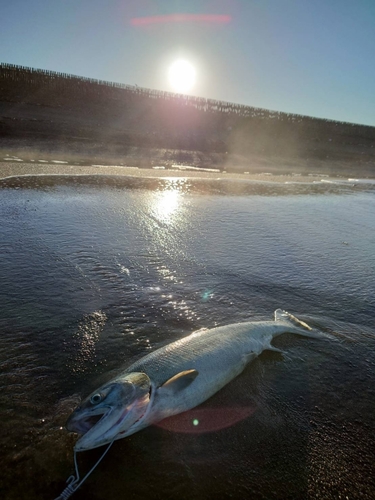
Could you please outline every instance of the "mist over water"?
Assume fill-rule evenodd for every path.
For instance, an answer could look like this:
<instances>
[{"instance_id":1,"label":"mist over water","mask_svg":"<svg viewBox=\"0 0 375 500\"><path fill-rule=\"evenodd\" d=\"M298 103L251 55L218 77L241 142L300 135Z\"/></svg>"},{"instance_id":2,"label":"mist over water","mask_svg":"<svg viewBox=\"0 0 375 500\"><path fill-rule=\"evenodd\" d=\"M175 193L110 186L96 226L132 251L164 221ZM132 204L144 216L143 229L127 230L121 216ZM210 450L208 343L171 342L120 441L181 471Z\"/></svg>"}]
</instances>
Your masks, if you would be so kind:
<instances>
[{"instance_id":1,"label":"mist over water","mask_svg":"<svg viewBox=\"0 0 375 500\"><path fill-rule=\"evenodd\" d=\"M200 328L251 320L272 319L275 308L284 308L310 324L332 334L336 340L301 339L287 333L274 342L286 355L264 352L239 377L202 406L115 443L108 455L74 498L110 499L137 498L336 498L372 498L374 490L375 400L375 303L375 241L373 185L364 183L284 185L265 183L231 185L212 181L163 180L151 185L132 180L104 184L96 179L61 181L48 178L15 180L0 189L1 258L0 275L0 381L2 498L54 498L64 489L64 481L72 472L72 448L76 439L62 427L70 412L84 396L139 357ZM101 449L79 454L79 462L85 471L94 463Z\"/></svg>"}]
</instances>

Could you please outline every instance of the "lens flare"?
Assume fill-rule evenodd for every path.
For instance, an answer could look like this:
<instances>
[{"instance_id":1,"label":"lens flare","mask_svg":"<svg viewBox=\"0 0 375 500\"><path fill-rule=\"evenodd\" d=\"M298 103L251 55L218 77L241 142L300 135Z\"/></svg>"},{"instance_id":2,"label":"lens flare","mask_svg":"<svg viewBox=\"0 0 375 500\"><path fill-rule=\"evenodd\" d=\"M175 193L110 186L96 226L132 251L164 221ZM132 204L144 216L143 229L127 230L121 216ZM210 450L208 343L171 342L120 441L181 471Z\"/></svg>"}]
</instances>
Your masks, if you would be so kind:
<instances>
[{"instance_id":1,"label":"lens flare","mask_svg":"<svg viewBox=\"0 0 375 500\"><path fill-rule=\"evenodd\" d=\"M232 19L230 15L201 14L178 14L163 15L132 18L130 23L134 26L145 26L158 24L181 23L198 23L221 24L228 24Z\"/></svg>"}]
</instances>

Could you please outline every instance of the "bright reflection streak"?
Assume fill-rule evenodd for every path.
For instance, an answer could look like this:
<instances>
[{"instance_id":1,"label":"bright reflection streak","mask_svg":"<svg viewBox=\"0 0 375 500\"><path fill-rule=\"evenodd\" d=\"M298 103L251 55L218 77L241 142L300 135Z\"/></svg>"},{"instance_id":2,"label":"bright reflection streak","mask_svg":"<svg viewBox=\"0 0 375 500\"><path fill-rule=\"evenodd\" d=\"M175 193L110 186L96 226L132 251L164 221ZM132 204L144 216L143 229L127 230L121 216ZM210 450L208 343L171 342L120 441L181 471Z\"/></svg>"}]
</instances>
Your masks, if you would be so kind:
<instances>
[{"instance_id":1,"label":"bright reflection streak","mask_svg":"<svg viewBox=\"0 0 375 500\"><path fill-rule=\"evenodd\" d=\"M84 316L83 320L79 323L77 330L74 336L77 342L73 371L77 373L80 372L84 372L87 368L86 363L92 363L93 359L95 358L96 344L99 340L100 334L107 320L107 316L101 311L97 311Z\"/></svg>"},{"instance_id":2,"label":"bright reflection streak","mask_svg":"<svg viewBox=\"0 0 375 500\"><path fill-rule=\"evenodd\" d=\"M181 195L176 191L166 191L159 194L159 198L156 203L155 206L156 217L160 220L164 222L170 222L173 215L177 210L179 205Z\"/></svg>"},{"instance_id":3,"label":"bright reflection streak","mask_svg":"<svg viewBox=\"0 0 375 500\"><path fill-rule=\"evenodd\" d=\"M170 223L174 222L181 208L182 194L184 190L186 181L185 179L168 179L166 187L164 191L155 194L155 197L153 201L152 210L154 216L160 221L164 223Z\"/></svg>"}]
</instances>

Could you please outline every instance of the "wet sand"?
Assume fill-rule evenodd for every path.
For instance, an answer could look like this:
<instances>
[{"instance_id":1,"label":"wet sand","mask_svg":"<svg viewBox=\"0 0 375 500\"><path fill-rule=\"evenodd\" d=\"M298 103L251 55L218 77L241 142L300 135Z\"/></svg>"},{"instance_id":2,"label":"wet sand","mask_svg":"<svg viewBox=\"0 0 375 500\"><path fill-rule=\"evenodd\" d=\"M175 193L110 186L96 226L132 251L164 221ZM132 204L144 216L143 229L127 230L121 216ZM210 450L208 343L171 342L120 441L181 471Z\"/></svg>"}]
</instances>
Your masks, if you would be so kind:
<instances>
[{"instance_id":1,"label":"wet sand","mask_svg":"<svg viewBox=\"0 0 375 500\"><path fill-rule=\"evenodd\" d=\"M268 182L300 182L302 183L311 182L329 177L327 174L321 173L306 174L292 173L288 174L260 173L239 173L220 171L206 171L203 169L195 170L181 169L181 167L173 168L142 168L122 166L114 166L98 165L86 166L47 162L43 163L37 163L18 161L5 161L0 164L0 179L4 179L9 177L28 176L51 175L90 175L123 176L143 178L168 178L173 177L203 179L226 179ZM347 180L348 176L339 176L335 175L335 179L341 178Z\"/></svg>"}]
</instances>

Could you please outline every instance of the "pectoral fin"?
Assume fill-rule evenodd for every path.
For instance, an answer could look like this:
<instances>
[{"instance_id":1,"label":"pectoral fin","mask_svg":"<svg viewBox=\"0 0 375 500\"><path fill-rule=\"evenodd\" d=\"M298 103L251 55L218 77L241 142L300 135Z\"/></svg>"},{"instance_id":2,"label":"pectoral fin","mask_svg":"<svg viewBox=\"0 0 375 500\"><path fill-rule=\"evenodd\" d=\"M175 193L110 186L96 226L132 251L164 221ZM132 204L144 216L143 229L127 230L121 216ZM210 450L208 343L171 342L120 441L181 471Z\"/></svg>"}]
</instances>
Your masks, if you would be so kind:
<instances>
[{"instance_id":1,"label":"pectoral fin","mask_svg":"<svg viewBox=\"0 0 375 500\"><path fill-rule=\"evenodd\" d=\"M254 360L257 356L258 355L253 352L249 352L251 353L244 354L242 357L244 364L247 364Z\"/></svg>"},{"instance_id":2,"label":"pectoral fin","mask_svg":"<svg viewBox=\"0 0 375 500\"><path fill-rule=\"evenodd\" d=\"M284 360L291 360L291 359L287 354L287 353L271 345L269 345L269 346L264 349L266 350L278 353L282 355Z\"/></svg>"},{"instance_id":3,"label":"pectoral fin","mask_svg":"<svg viewBox=\"0 0 375 500\"><path fill-rule=\"evenodd\" d=\"M198 371L194 369L190 369L192 370L188 370L180 372L169 379L158 389L161 389L167 391L172 394L174 394L187 388L195 379L198 375Z\"/></svg>"},{"instance_id":4,"label":"pectoral fin","mask_svg":"<svg viewBox=\"0 0 375 500\"><path fill-rule=\"evenodd\" d=\"M265 350L266 350L282 354L285 354L284 351L281 350L271 345L265 348Z\"/></svg>"}]
</instances>

